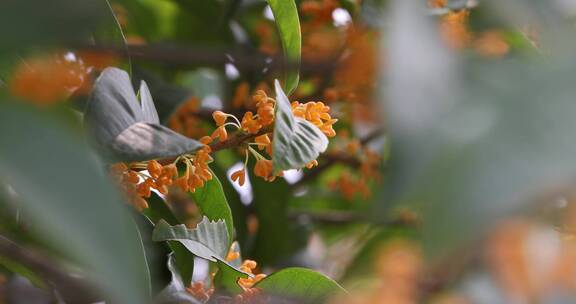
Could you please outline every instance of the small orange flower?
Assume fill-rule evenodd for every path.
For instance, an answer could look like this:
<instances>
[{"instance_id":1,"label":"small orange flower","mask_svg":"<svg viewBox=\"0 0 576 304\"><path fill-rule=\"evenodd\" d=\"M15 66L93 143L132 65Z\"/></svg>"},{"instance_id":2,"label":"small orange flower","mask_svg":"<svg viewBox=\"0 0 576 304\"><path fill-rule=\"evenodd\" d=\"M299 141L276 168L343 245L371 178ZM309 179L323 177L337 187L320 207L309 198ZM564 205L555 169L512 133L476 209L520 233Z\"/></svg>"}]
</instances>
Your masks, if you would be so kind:
<instances>
[{"instance_id":1,"label":"small orange flower","mask_svg":"<svg viewBox=\"0 0 576 304\"><path fill-rule=\"evenodd\" d=\"M241 82L237 87L235 91L234 96L232 100L232 104L234 108L240 108L244 105L245 105L248 98L250 88L247 82Z\"/></svg>"},{"instance_id":2,"label":"small orange flower","mask_svg":"<svg viewBox=\"0 0 576 304\"><path fill-rule=\"evenodd\" d=\"M257 107L263 104L268 103L268 97L266 93L262 90L258 90L254 95L252 98Z\"/></svg>"},{"instance_id":3,"label":"small orange flower","mask_svg":"<svg viewBox=\"0 0 576 304\"><path fill-rule=\"evenodd\" d=\"M255 143L259 144L258 145L258 149L262 150L266 148L267 146L271 144L271 141L268 135L269 134L265 134L255 137Z\"/></svg>"},{"instance_id":4,"label":"small orange flower","mask_svg":"<svg viewBox=\"0 0 576 304\"><path fill-rule=\"evenodd\" d=\"M318 166L318 161L316 160L314 160L312 161L306 165L306 168L310 169L316 166Z\"/></svg>"},{"instance_id":5,"label":"small orange flower","mask_svg":"<svg viewBox=\"0 0 576 304\"><path fill-rule=\"evenodd\" d=\"M233 261L239 258L240 257L240 253L231 249L230 250L226 257L226 261L229 261L227 262Z\"/></svg>"},{"instance_id":6,"label":"small orange flower","mask_svg":"<svg viewBox=\"0 0 576 304\"><path fill-rule=\"evenodd\" d=\"M251 112L246 112L242 120L241 124L244 131L254 134L258 132L262 127L262 126L259 122L259 121L254 119L254 114Z\"/></svg>"},{"instance_id":7,"label":"small orange flower","mask_svg":"<svg viewBox=\"0 0 576 304\"><path fill-rule=\"evenodd\" d=\"M264 274L257 274L256 276L247 278L239 278L238 283L245 291L250 289L257 283L266 277L266 275ZM242 264L239 269L244 272L251 274L253 274L257 266L256 262L252 260L245 260Z\"/></svg>"},{"instance_id":8,"label":"small orange flower","mask_svg":"<svg viewBox=\"0 0 576 304\"><path fill-rule=\"evenodd\" d=\"M272 181L276 178L273 174L273 170L272 161L270 160L265 159L261 159L256 162L254 169L254 172L256 176L262 177L264 179L268 181Z\"/></svg>"},{"instance_id":9,"label":"small orange flower","mask_svg":"<svg viewBox=\"0 0 576 304\"><path fill-rule=\"evenodd\" d=\"M194 296L197 299L203 302L205 302L209 300L213 292L213 288L206 289L203 283L204 282L193 282L190 287L186 288L187 292Z\"/></svg>"},{"instance_id":10,"label":"small orange flower","mask_svg":"<svg viewBox=\"0 0 576 304\"><path fill-rule=\"evenodd\" d=\"M293 114L297 117L303 118L317 126L326 136L330 137L334 137L336 133L332 126L332 125L338 121L337 119L333 119L329 113L330 107L321 102L308 102L304 104L295 101L291 103Z\"/></svg>"},{"instance_id":11,"label":"small orange flower","mask_svg":"<svg viewBox=\"0 0 576 304\"><path fill-rule=\"evenodd\" d=\"M155 160L153 160L148 162L147 169L151 177L155 179L159 177L162 172L162 168L163 169L161 164Z\"/></svg>"},{"instance_id":12,"label":"small orange flower","mask_svg":"<svg viewBox=\"0 0 576 304\"><path fill-rule=\"evenodd\" d=\"M11 80L9 82L10 93L15 96L33 102L38 105L50 105L66 99L74 92L81 88L88 79L88 71L80 61L70 61L66 59L61 55L56 55L29 59L24 63L17 66Z\"/></svg>"},{"instance_id":13,"label":"small orange flower","mask_svg":"<svg viewBox=\"0 0 576 304\"><path fill-rule=\"evenodd\" d=\"M231 174L231 179L236 182L241 186L243 186L245 182L246 173L244 168L243 168Z\"/></svg>"},{"instance_id":14,"label":"small orange flower","mask_svg":"<svg viewBox=\"0 0 576 304\"><path fill-rule=\"evenodd\" d=\"M260 124L264 126L270 125L274 120L274 107L272 103L265 103L258 107L257 112Z\"/></svg>"},{"instance_id":15,"label":"small orange flower","mask_svg":"<svg viewBox=\"0 0 576 304\"><path fill-rule=\"evenodd\" d=\"M200 102L198 98L194 97L190 97L178 107L174 113L170 116L168 122L168 126L173 130L186 136L190 138L196 138L200 137L206 133L205 129L196 115L198 113L200 106Z\"/></svg>"},{"instance_id":16,"label":"small orange flower","mask_svg":"<svg viewBox=\"0 0 576 304\"><path fill-rule=\"evenodd\" d=\"M156 186L155 185L154 181L151 179L146 179L144 182L140 183L137 187L137 193L142 197L146 197L146 198L150 197L151 193L151 188Z\"/></svg>"},{"instance_id":17,"label":"small orange flower","mask_svg":"<svg viewBox=\"0 0 576 304\"><path fill-rule=\"evenodd\" d=\"M227 132L224 126L220 126L215 130L211 136L212 139L219 138L220 141L226 141L228 137L228 136Z\"/></svg>"},{"instance_id":18,"label":"small orange flower","mask_svg":"<svg viewBox=\"0 0 576 304\"><path fill-rule=\"evenodd\" d=\"M199 140L202 144L207 145L211 143L212 143L213 139L209 136L204 136L199 139Z\"/></svg>"},{"instance_id":19,"label":"small orange flower","mask_svg":"<svg viewBox=\"0 0 576 304\"><path fill-rule=\"evenodd\" d=\"M221 126L224 125L227 119L227 115L224 112L220 111L214 111L212 115L213 118L216 123L217 126Z\"/></svg>"}]
</instances>

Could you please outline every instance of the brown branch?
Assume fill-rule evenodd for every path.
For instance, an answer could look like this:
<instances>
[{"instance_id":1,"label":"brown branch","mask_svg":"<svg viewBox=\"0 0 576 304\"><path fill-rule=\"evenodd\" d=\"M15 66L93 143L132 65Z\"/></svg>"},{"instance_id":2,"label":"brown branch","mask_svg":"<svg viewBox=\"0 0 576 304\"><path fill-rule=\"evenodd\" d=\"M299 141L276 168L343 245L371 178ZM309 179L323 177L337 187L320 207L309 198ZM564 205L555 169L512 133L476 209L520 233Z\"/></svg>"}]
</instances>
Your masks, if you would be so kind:
<instances>
[{"instance_id":1,"label":"brown branch","mask_svg":"<svg viewBox=\"0 0 576 304\"><path fill-rule=\"evenodd\" d=\"M336 58L327 58L323 61L313 60L305 60L300 63L287 63L281 55L269 55L259 52L248 52L238 49L225 49L227 50L193 47L189 47L158 45L127 45L126 48L112 45L77 45L72 48L82 51L86 51L112 55L120 57L129 57L134 60L139 60L152 61L171 66L222 65L228 63L232 63L240 70L261 72L265 70L275 70L289 68L292 66L299 66L302 72L309 72L316 73L324 71L330 71L337 62Z\"/></svg>"},{"instance_id":2,"label":"brown branch","mask_svg":"<svg viewBox=\"0 0 576 304\"><path fill-rule=\"evenodd\" d=\"M267 133L272 132L272 125L267 127L263 128L258 132L254 134L246 133L242 131L238 131L231 136L225 141L219 141L210 145L211 153L217 152L221 150L238 147L242 144L256 137Z\"/></svg>"},{"instance_id":3,"label":"brown branch","mask_svg":"<svg viewBox=\"0 0 576 304\"><path fill-rule=\"evenodd\" d=\"M51 286L58 291L64 300L68 303L91 303L100 301L103 299L97 295L93 288L85 281L74 277L64 272L58 267L56 262L49 258L24 248L5 237L0 235L0 255L16 262L34 271Z\"/></svg>"}]
</instances>

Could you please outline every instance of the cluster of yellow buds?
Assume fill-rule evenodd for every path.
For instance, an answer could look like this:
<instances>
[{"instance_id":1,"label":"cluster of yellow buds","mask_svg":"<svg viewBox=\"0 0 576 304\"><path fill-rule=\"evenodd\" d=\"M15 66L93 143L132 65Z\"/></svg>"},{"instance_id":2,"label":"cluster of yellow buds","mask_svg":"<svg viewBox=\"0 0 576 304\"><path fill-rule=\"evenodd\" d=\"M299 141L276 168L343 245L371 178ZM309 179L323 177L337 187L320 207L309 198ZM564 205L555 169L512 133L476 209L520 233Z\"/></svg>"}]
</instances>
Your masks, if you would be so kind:
<instances>
[{"instance_id":1,"label":"cluster of yellow buds","mask_svg":"<svg viewBox=\"0 0 576 304\"><path fill-rule=\"evenodd\" d=\"M214 111L213 118L217 127L211 136L206 136L200 139L201 143L208 144L214 140L225 141L228 139L228 133L225 127L232 126L236 129L248 134L254 135L254 141L247 144L243 151L245 155L245 160L243 168L232 173L231 179L236 182L241 186L245 183L246 177L246 167L250 153L255 157L256 161L254 168L255 175L262 178L267 181L272 181L278 176L282 176L282 173L274 174L271 157L272 157L272 133L263 131L274 123L275 115L275 109L276 99L269 97L263 90L259 90L252 96L252 101L255 106L255 112L247 111L240 122L235 116L219 111ZM338 120L332 118L329 112L331 108L320 102L310 102L303 104L293 101L292 106L293 115L307 120L316 125L323 133L332 138L336 133L333 128L333 124ZM310 168L317 165L317 161L315 159L306 166ZM268 154L268 158L262 155L258 150L264 151Z\"/></svg>"},{"instance_id":2,"label":"cluster of yellow buds","mask_svg":"<svg viewBox=\"0 0 576 304\"><path fill-rule=\"evenodd\" d=\"M163 165L155 160L144 162L130 163L132 164L119 163L112 165L111 171L119 180L123 190L127 195L130 203L138 210L149 208L145 198L149 198L153 189L164 195L168 194L170 185L177 186L184 191L194 192L196 188L204 187L205 182L212 179L212 174L208 167L208 163L212 161L210 154L210 149L207 145L193 155L188 154L180 156L173 162L167 165ZM186 169L180 177L176 166L180 162L184 163Z\"/></svg>"},{"instance_id":3,"label":"cluster of yellow buds","mask_svg":"<svg viewBox=\"0 0 576 304\"><path fill-rule=\"evenodd\" d=\"M205 130L202 126L200 121L195 115L198 111L200 107L200 103L197 97L192 97L182 103L170 117L167 124L169 128L181 134L190 138L198 138L205 134Z\"/></svg>"}]
</instances>

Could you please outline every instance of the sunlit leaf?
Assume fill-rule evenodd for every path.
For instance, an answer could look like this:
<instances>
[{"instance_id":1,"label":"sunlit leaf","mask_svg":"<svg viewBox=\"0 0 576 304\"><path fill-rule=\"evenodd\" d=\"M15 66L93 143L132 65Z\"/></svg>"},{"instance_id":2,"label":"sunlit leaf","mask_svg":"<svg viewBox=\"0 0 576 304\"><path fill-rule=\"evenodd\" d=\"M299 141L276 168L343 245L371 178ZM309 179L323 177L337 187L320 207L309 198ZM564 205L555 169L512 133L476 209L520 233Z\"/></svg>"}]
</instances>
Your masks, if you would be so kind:
<instances>
[{"instance_id":1,"label":"sunlit leaf","mask_svg":"<svg viewBox=\"0 0 576 304\"><path fill-rule=\"evenodd\" d=\"M183 225L170 226L166 221L162 220L157 223L153 233L152 239L155 241L178 241L183 245L191 252L197 256L212 261L216 261L216 258L224 258L228 252L228 237L225 222L221 220L216 222L212 222L205 216L202 221L197 224L196 228L190 229Z\"/></svg>"},{"instance_id":2,"label":"sunlit leaf","mask_svg":"<svg viewBox=\"0 0 576 304\"><path fill-rule=\"evenodd\" d=\"M260 289L265 293L272 295L286 297L292 299L300 299L310 303L319 303L324 302L327 298L346 291L335 281L317 272L304 268L295 268L283 269L268 276L254 286Z\"/></svg>"},{"instance_id":3,"label":"sunlit leaf","mask_svg":"<svg viewBox=\"0 0 576 304\"><path fill-rule=\"evenodd\" d=\"M284 93L278 81L275 82L276 96L276 107L274 131L273 151L273 155L272 159L274 172L291 169L299 169L317 158L319 154L325 151L328 145L328 140L324 134L313 124L303 119L293 116L292 109L290 103L287 97Z\"/></svg>"},{"instance_id":4,"label":"sunlit leaf","mask_svg":"<svg viewBox=\"0 0 576 304\"><path fill-rule=\"evenodd\" d=\"M203 215L212 221L225 220L228 236L233 236L234 229L232 213L229 206L221 184L219 180L215 174L213 174L213 178L205 183L204 187L197 188L195 192L190 192L189 194L194 200L200 209ZM232 243L232 237L229 238L229 243Z\"/></svg>"},{"instance_id":5,"label":"sunlit leaf","mask_svg":"<svg viewBox=\"0 0 576 304\"><path fill-rule=\"evenodd\" d=\"M293 0L267 0L272 10L282 44L284 54L288 67L284 81L284 88L289 96L294 91L298 85L299 79L299 67L301 55L301 33L298 12L295 1Z\"/></svg>"},{"instance_id":6,"label":"sunlit leaf","mask_svg":"<svg viewBox=\"0 0 576 304\"><path fill-rule=\"evenodd\" d=\"M239 278L248 278L249 276L248 274L241 271L239 269L220 259L217 259L217 265L219 270L214 279L216 287L222 288L233 294L241 293L243 290L238 284L237 282Z\"/></svg>"}]
</instances>

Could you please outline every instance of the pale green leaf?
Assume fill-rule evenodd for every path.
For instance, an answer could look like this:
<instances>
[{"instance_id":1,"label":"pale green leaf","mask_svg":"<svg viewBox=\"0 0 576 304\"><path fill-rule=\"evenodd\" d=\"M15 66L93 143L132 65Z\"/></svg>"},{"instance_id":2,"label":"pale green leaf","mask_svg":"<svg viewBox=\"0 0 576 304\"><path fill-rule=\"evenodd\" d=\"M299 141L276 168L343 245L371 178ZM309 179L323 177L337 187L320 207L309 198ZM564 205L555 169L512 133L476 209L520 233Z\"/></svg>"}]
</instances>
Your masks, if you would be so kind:
<instances>
[{"instance_id":1,"label":"pale green leaf","mask_svg":"<svg viewBox=\"0 0 576 304\"><path fill-rule=\"evenodd\" d=\"M229 206L226 198L224 194L222 186L219 180L215 174L212 174L213 178L205 183L204 187L197 188L195 192L190 192L189 194L193 199L201 210L202 214L212 221L216 221L221 220L225 221L229 239L229 246L231 243L234 229L232 213Z\"/></svg>"},{"instance_id":2,"label":"pale green leaf","mask_svg":"<svg viewBox=\"0 0 576 304\"><path fill-rule=\"evenodd\" d=\"M313 124L303 119L293 116L292 109L289 100L283 91L278 81L275 82L276 96L276 106L274 132L273 151L272 159L274 172L279 172L284 170L301 168L315 159L328 148L328 138Z\"/></svg>"},{"instance_id":3,"label":"pale green leaf","mask_svg":"<svg viewBox=\"0 0 576 304\"><path fill-rule=\"evenodd\" d=\"M299 67L301 56L301 33L297 6L294 0L267 0L272 10L280 37L284 53L288 68L284 81L284 88L289 95L295 90L298 85L299 79Z\"/></svg>"},{"instance_id":4,"label":"pale green leaf","mask_svg":"<svg viewBox=\"0 0 576 304\"><path fill-rule=\"evenodd\" d=\"M345 291L337 282L317 272L304 268L293 268L287 268L274 273L268 276L254 286L260 289L265 293L276 296L299 299L309 303L319 303L323 302L332 296L336 295Z\"/></svg>"},{"instance_id":5,"label":"pale green leaf","mask_svg":"<svg viewBox=\"0 0 576 304\"><path fill-rule=\"evenodd\" d=\"M190 229L183 225L170 226L166 221L162 220L157 223L153 233L152 239L155 241L178 241L196 256L212 261L216 261L216 258L224 259L228 252L228 237L225 222L221 220L216 222L212 222L205 216L195 229Z\"/></svg>"}]
</instances>

